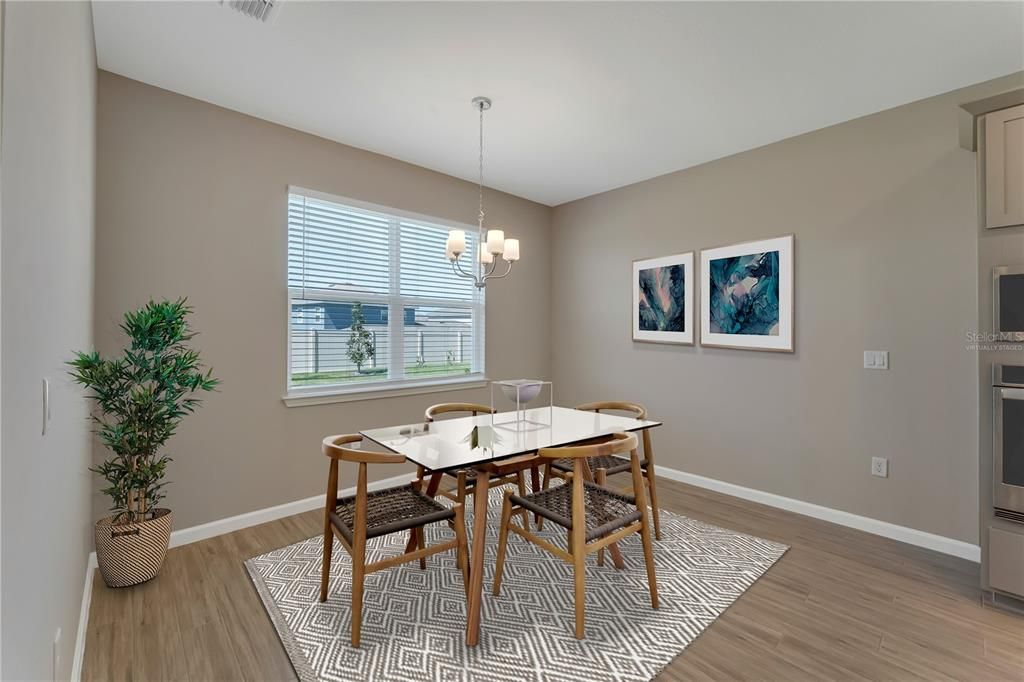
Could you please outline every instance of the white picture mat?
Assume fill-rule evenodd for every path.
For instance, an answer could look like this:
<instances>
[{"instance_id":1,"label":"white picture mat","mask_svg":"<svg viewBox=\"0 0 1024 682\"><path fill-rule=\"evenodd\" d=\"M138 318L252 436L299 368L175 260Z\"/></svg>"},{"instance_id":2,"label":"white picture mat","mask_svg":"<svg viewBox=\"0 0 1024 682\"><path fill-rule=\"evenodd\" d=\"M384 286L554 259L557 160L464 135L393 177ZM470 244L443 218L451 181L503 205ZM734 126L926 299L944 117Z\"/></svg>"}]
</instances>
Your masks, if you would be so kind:
<instances>
[{"instance_id":1,"label":"white picture mat","mask_svg":"<svg viewBox=\"0 0 1024 682\"><path fill-rule=\"evenodd\" d=\"M701 297L701 345L793 352L794 264L794 239L793 234L781 237L742 243L701 251L701 271L705 279ZM710 261L719 259L768 252L779 252L779 334L775 336L714 333L710 331Z\"/></svg>"},{"instance_id":2,"label":"white picture mat","mask_svg":"<svg viewBox=\"0 0 1024 682\"><path fill-rule=\"evenodd\" d=\"M643 341L665 343L694 344L694 251L685 253L648 259L633 261L632 278L632 337L634 341ZM640 270L670 266L682 264L684 272L684 308L685 332L663 331L639 330L639 302L640 298L639 281Z\"/></svg>"}]
</instances>

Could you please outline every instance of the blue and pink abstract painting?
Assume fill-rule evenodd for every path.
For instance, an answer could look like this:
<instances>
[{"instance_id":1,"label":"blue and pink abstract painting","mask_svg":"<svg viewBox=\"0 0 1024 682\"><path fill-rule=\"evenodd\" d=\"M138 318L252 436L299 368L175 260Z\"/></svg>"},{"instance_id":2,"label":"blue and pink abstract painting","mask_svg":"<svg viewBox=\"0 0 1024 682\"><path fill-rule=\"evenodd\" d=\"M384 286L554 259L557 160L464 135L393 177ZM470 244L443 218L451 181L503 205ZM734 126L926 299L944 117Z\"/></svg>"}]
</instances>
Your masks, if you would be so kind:
<instances>
[{"instance_id":1,"label":"blue and pink abstract painting","mask_svg":"<svg viewBox=\"0 0 1024 682\"><path fill-rule=\"evenodd\" d=\"M682 332L686 330L685 270L682 264L671 265L638 270L639 300L639 329L645 331L667 331Z\"/></svg>"},{"instance_id":2,"label":"blue and pink abstract painting","mask_svg":"<svg viewBox=\"0 0 1024 682\"><path fill-rule=\"evenodd\" d=\"M709 261L708 283L710 296L709 328L712 333L746 335L779 335L780 307L779 251L770 251L739 256L714 259Z\"/></svg>"},{"instance_id":3,"label":"blue and pink abstract painting","mask_svg":"<svg viewBox=\"0 0 1024 682\"><path fill-rule=\"evenodd\" d=\"M695 305L693 267L694 252L633 261L633 287L632 336L635 341L681 344L692 344L694 339L693 310Z\"/></svg>"},{"instance_id":4,"label":"blue and pink abstract painting","mask_svg":"<svg viewBox=\"0 0 1024 682\"><path fill-rule=\"evenodd\" d=\"M794 260L795 248L793 235L778 237L702 250L700 260L703 283L700 298L701 329L700 339L703 346L769 351L794 352Z\"/></svg>"}]
</instances>

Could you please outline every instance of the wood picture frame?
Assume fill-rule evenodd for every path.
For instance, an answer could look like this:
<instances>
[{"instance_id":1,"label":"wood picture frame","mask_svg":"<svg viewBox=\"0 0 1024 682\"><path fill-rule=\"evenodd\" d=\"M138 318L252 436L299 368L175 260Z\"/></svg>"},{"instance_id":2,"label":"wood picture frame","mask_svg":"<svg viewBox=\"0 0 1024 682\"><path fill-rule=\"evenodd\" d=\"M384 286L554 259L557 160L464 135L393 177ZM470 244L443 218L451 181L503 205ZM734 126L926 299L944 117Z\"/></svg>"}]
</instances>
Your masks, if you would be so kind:
<instances>
[{"instance_id":1,"label":"wood picture frame","mask_svg":"<svg viewBox=\"0 0 1024 682\"><path fill-rule=\"evenodd\" d=\"M688 345L694 345L694 311L695 293L694 251L673 255L632 261L632 341Z\"/></svg>"},{"instance_id":2,"label":"wood picture frame","mask_svg":"<svg viewBox=\"0 0 1024 682\"><path fill-rule=\"evenodd\" d=\"M703 279L700 310L701 322L701 346L780 352L794 352L795 284L795 235L778 237L701 250L700 266Z\"/></svg>"}]
</instances>

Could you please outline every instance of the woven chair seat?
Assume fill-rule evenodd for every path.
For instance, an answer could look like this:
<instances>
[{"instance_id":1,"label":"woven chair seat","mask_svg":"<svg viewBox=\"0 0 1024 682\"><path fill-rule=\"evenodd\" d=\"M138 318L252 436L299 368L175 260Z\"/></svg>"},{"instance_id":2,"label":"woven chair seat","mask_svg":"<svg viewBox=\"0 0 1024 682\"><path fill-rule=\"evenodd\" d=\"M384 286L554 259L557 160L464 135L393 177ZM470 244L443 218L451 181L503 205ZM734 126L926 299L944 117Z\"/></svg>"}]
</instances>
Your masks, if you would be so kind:
<instances>
[{"instance_id":1,"label":"woven chair seat","mask_svg":"<svg viewBox=\"0 0 1024 682\"><path fill-rule=\"evenodd\" d=\"M458 475L459 471L465 471L465 478L467 482L475 482L478 476L481 472L474 468L468 468L464 470L445 472L449 475L454 477ZM505 474L491 473L489 480L493 481L508 476L508 473Z\"/></svg>"},{"instance_id":2,"label":"woven chair seat","mask_svg":"<svg viewBox=\"0 0 1024 682\"><path fill-rule=\"evenodd\" d=\"M475 482L479 474L484 473L474 469L465 469L467 482ZM489 479L491 481L499 479L508 476L508 474L503 475L492 473ZM453 472L454 476L458 472Z\"/></svg>"},{"instance_id":3,"label":"woven chair seat","mask_svg":"<svg viewBox=\"0 0 1024 682\"><path fill-rule=\"evenodd\" d=\"M612 455L592 457L587 460L591 471L594 472L601 468L606 469L606 474L611 475L630 470L630 459ZM573 471L573 460L569 458L564 458L552 461L552 467L560 471L567 472ZM647 466L647 460L645 459L640 462L641 469Z\"/></svg>"},{"instance_id":4,"label":"woven chair seat","mask_svg":"<svg viewBox=\"0 0 1024 682\"><path fill-rule=\"evenodd\" d=\"M415 488L411 484L367 493L367 539L454 518L455 512L440 504ZM331 520L348 542L352 543L355 514L355 496L338 498L336 510L329 515Z\"/></svg>"},{"instance_id":5,"label":"woven chair seat","mask_svg":"<svg viewBox=\"0 0 1024 682\"><path fill-rule=\"evenodd\" d=\"M618 529L637 521L641 518L641 514L635 503L635 497L615 492L588 482L583 482L586 529L585 537L587 541L602 537ZM510 496L511 502L524 508L570 530L573 526L572 519L572 484L555 486L523 497L515 495Z\"/></svg>"}]
</instances>

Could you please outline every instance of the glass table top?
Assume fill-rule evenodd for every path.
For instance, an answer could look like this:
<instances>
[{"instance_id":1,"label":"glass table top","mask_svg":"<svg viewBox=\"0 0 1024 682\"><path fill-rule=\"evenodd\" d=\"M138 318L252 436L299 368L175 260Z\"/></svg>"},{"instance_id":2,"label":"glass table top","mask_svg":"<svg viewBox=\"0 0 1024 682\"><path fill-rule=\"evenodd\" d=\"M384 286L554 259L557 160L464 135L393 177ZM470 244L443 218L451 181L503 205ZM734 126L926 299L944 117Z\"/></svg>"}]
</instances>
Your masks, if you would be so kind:
<instances>
[{"instance_id":1,"label":"glass table top","mask_svg":"<svg viewBox=\"0 0 1024 682\"><path fill-rule=\"evenodd\" d=\"M641 420L630 417L558 407L539 407L520 411L518 420L515 412L489 414L361 431L362 436L393 452L404 455L409 461L432 470L448 470L533 452L541 448L562 446L622 431L636 431L661 425L659 421Z\"/></svg>"}]
</instances>

